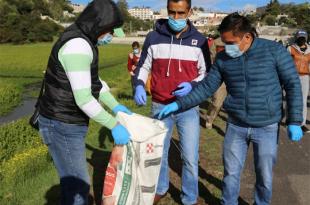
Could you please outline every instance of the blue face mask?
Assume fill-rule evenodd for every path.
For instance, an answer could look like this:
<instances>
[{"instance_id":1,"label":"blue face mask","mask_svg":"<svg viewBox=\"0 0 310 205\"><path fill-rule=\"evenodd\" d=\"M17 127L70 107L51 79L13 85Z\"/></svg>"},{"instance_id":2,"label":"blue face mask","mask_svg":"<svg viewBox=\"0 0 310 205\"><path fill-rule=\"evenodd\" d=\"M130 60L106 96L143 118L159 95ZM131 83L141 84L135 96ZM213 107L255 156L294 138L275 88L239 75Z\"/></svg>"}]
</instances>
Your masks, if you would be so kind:
<instances>
[{"instance_id":1,"label":"blue face mask","mask_svg":"<svg viewBox=\"0 0 310 205\"><path fill-rule=\"evenodd\" d=\"M240 43L238 44L225 44L225 50L226 54L233 58L236 58L242 56L244 52L240 51L239 45L240 45ZM242 38L241 43L243 39L244 38Z\"/></svg>"},{"instance_id":2,"label":"blue face mask","mask_svg":"<svg viewBox=\"0 0 310 205\"><path fill-rule=\"evenodd\" d=\"M239 57L243 55L243 52L241 52L238 45L234 44L230 45L225 45L225 50L226 54L233 58L235 58Z\"/></svg>"},{"instance_id":3,"label":"blue face mask","mask_svg":"<svg viewBox=\"0 0 310 205\"><path fill-rule=\"evenodd\" d=\"M135 49L133 49L133 53L135 54L139 54L140 52L141 51L137 48Z\"/></svg>"},{"instance_id":4,"label":"blue face mask","mask_svg":"<svg viewBox=\"0 0 310 205\"><path fill-rule=\"evenodd\" d=\"M98 46L103 45L104 45L108 44L112 41L113 35L109 33L103 36L103 37L98 39L97 45L100 45Z\"/></svg>"},{"instance_id":5,"label":"blue face mask","mask_svg":"<svg viewBox=\"0 0 310 205\"><path fill-rule=\"evenodd\" d=\"M185 19L175 19L169 16L168 23L169 26L173 31L178 32L182 31L185 28L187 24L187 18Z\"/></svg>"}]
</instances>

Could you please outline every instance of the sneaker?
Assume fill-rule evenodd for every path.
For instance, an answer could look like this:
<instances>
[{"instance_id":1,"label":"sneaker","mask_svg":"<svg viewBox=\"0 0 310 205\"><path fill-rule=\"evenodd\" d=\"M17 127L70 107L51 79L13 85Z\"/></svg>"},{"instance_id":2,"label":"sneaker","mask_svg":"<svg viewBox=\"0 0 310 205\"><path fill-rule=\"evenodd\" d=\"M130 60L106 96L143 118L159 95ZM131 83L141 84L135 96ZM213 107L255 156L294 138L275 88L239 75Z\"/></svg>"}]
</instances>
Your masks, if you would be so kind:
<instances>
[{"instance_id":1,"label":"sneaker","mask_svg":"<svg viewBox=\"0 0 310 205\"><path fill-rule=\"evenodd\" d=\"M153 205L159 204L158 203L159 201L166 196L167 193L163 195L155 194Z\"/></svg>"},{"instance_id":2,"label":"sneaker","mask_svg":"<svg viewBox=\"0 0 310 205\"><path fill-rule=\"evenodd\" d=\"M308 129L304 124L302 127L301 125L301 128L304 134L305 133L310 133L309 127Z\"/></svg>"}]
</instances>

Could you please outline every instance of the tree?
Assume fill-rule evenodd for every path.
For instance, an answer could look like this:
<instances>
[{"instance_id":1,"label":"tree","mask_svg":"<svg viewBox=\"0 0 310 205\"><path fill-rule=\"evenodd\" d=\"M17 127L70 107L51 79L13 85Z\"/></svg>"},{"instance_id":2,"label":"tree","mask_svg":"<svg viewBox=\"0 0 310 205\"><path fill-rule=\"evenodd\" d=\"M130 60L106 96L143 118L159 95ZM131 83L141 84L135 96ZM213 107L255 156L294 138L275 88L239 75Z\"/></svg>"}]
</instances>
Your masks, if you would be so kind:
<instances>
[{"instance_id":1,"label":"tree","mask_svg":"<svg viewBox=\"0 0 310 205\"><path fill-rule=\"evenodd\" d=\"M117 3L117 5L121 11L122 15L123 15L124 21L123 30L127 33L133 32L141 30L148 30L153 27L153 21L147 20L143 21L145 20L138 19L130 15L128 11L128 4L126 0L118 0Z\"/></svg>"},{"instance_id":2,"label":"tree","mask_svg":"<svg viewBox=\"0 0 310 205\"><path fill-rule=\"evenodd\" d=\"M278 1L279 0L270 0L270 3L267 5L266 12L267 15L271 15L276 16L280 14L281 13L281 9L280 4Z\"/></svg>"},{"instance_id":3,"label":"tree","mask_svg":"<svg viewBox=\"0 0 310 205\"><path fill-rule=\"evenodd\" d=\"M256 25L256 24L260 19L259 15L255 13L253 14L249 14L245 16L250 20L251 24Z\"/></svg>"},{"instance_id":4,"label":"tree","mask_svg":"<svg viewBox=\"0 0 310 205\"><path fill-rule=\"evenodd\" d=\"M198 10L202 12L204 12L205 11L203 7L199 7L199 9Z\"/></svg>"},{"instance_id":5,"label":"tree","mask_svg":"<svg viewBox=\"0 0 310 205\"><path fill-rule=\"evenodd\" d=\"M63 10L66 8L70 10L67 0L56 0L52 1L40 0L0 0L0 43L23 43L41 41L52 41L54 36L58 34L63 28L51 20L45 20L41 19L41 15L47 15L51 18L59 20L63 14Z\"/></svg>"},{"instance_id":6,"label":"tree","mask_svg":"<svg viewBox=\"0 0 310 205\"><path fill-rule=\"evenodd\" d=\"M128 4L126 0L118 0L117 5L119 8L123 16L125 22L126 22L130 19L130 15L128 11Z\"/></svg>"},{"instance_id":7,"label":"tree","mask_svg":"<svg viewBox=\"0 0 310 205\"><path fill-rule=\"evenodd\" d=\"M286 24L291 27L295 27L299 29L305 29L309 34L310 32L310 3L309 3L298 4L300 5L291 4L283 5L281 6L281 10L289 16L288 20L287 20Z\"/></svg>"},{"instance_id":8,"label":"tree","mask_svg":"<svg viewBox=\"0 0 310 205\"><path fill-rule=\"evenodd\" d=\"M264 20L264 21L267 25L274 26L276 22L276 17L272 15L269 15L265 16L263 20Z\"/></svg>"}]
</instances>

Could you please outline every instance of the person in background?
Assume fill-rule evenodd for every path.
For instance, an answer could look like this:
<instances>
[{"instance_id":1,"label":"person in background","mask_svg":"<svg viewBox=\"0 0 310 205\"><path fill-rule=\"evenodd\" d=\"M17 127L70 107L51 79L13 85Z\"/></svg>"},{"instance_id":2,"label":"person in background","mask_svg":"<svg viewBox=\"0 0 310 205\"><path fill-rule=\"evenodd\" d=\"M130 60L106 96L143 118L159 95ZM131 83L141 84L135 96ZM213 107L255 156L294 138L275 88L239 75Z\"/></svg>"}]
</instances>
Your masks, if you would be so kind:
<instances>
[{"instance_id":1,"label":"person in background","mask_svg":"<svg viewBox=\"0 0 310 205\"><path fill-rule=\"evenodd\" d=\"M219 53L208 75L187 95L178 99L174 102L167 105L161 110L159 115L160 119L172 113L181 112L199 104L209 97L225 82L228 94L224 103L224 108L228 114L228 120L223 145L223 160L224 166L223 189L221 204L226 205L238 205L238 199L240 188L240 178L250 143L253 143L254 162L256 177L254 200L255 205L266 205L271 203L273 170L276 161L279 137L279 126L282 116L282 87L286 92L288 105L287 132L289 139L293 141L298 141L302 138L303 134L300 126L302 122L302 96L300 82L293 60L285 47L274 41L258 38L255 30L247 18L236 13L225 16L218 29L225 44L225 50Z\"/></svg>"},{"instance_id":2,"label":"person in background","mask_svg":"<svg viewBox=\"0 0 310 205\"><path fill-rule=\"evenodd\" d=\"M86 160L85 143L85 139L88 129L89 119L92 119L111 130L115 145L124 145L128 143L130 139L128 131L118 122L116 118L105 110L99 102L100 101L113 111L114 115L120 112L131 113L126 107L120 104L112 95L109 91L108 85L100 79L98 72L98 63L99 55L97 46L107 44L112 40L113 33L117 36L125 36L120 27L124 23L119 9L112 0L93 0L85 9L71 26L67 28L54 45L51 52L48 63L45 76L44 91L39 100L39 130L52 158L60 179L61 195L61 205L83 205L88 204L88 196L90 188L90 180Z\"/></svg>"},{"instance_id":3,"label":"person in background","mask_svg":"<svg viewBox=\"0 0 310 205\"><path fill-rule=\"evenodd\" d=\"M295 37L295 41L290 47L289 45L288 50L293 58L296 66L297 72L298 72L301 84L303 99L303 116L302 129L304 133L306 133L310 132L309 128L306 127L307 113L307 100L309 92L309 85L310 63L310 47L307 43L308 38L308 34L307 32L303 30L298 30Z\"/></svg>"},{"instance_id":4,"label":"person in background","mask_svg":"<svg viewBox=\"0 0 310 205\"><path fill-rule=\"evenodd\" d=\"M129 72L131 76L131 81L133 92L134 95L134 78L135 74L134 72L137 66L141 55L141 51L139 42L136 41L132 43L132 51L128 56L128 60L127 67ZM150 88L151 80L151 76L149 75L146 83L145 88L149 95L150 94L151 94Z\"/></svg>"},{"instance_id":5,"label":"person in background","mask_svg":"<svg viewBox=\"0 0 310 205\"><path fill-rule=\"evenodd\" d=\"M133 75L134 77L134 71L136 68L138 64L140 58L141 52L139 42L135 41L132 44L132 52L129 53L128 57L128 61L127 65L128 71L132 77Z\"/></svg>"},{"instance_id":6,"label":"person in background","mask_svg":"<svg viewBox=\"0 0 310 205\"><path fill-rule=\"evenodd\" d=\"M134 71L136 68L138 64L140 57L141 53L140 46L139 42L135 41L132 44L132 53L131 51L128 55L128 61L127 66L128 72L129 72L131 76L131 81L132 87L134 90L134 75L135 77Z\"/></svg>"},{"instance_id":7,"label":"person in background","mask_svg":"<svg viewBox=\"0 0 310 205\"><path fill-rule=\"evenodd\" d=\"M213 46L214 39L212 35L213 34L209 34L207 38L208 42L209 49L210 47L211 49L212 44Z\"/></svg>"},{"instance_id":8,"label":"person in background","mask_svg":"<svg viewBox=\"0 0 310 205\"><path fill-rule=\"evenodd\" d=\"M152 112L153 117L156 117L161 109L167 104L173 101L178 97L187 95L198 82L203 79L211 64L209 49L207 39L200 33L197 30L190 21L189 18L192 13L191 6L191 0L167 0L168 19L161 19L156 22L156 30L149 33L146 38L139 63L136 71L135 94L134 99L137 105L146 105L147 99L144 87L149 73L151 74ZM198 164L199 152L200 124L199 107L195 107L175 114L163 120L168 129L167 137L165 138L160 173L154 203L155 204L166 194L169 188L169 175L168 154L174 126L176 125L180 141L180 146L182 161L182 185L181 200L184 205L197 204L198 194Z\"/></svg>"},{"instance_id":9,"label":"person in background","mask_svg":"<svg viewBox=\"0 0 310 205\"><path fill-rule=\"evenodd\" d=\"M222 83L222 84L218 90L216 91L212 97L211 102L209 105L207 112L206 121L206 128L208 129L212 129L213 122L217 116L222 106L226 96L227 96L227 93L225 83ZM219 37L215 39L210 49L211 56L212 62L215 62L216 54L222 51L225 50L225 45L222 41L220 37Z\"/></svg>"}]
</instances>

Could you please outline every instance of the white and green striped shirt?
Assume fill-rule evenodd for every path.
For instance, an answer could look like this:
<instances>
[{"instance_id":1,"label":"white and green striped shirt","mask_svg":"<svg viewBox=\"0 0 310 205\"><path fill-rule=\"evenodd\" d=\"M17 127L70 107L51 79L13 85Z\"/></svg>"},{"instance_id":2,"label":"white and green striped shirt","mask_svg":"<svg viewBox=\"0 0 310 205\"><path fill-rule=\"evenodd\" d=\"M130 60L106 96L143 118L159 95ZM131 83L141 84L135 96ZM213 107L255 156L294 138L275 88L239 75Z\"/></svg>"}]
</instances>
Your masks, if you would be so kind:
<instances>
[{"instance_id":1,"label":"white and green striped shirt","mask_svg":"<svg viewBox=\"0 0 310 205\"><path fill-rule=\"evenodd\" d=\"M86 40L82 38L75 38L70 40L62 46L58 53L58 57L65 71L70 82L73 93L76 103L83 112L92 119L110 129L111 129L117 124L117 120L109 113L106 111L92 94L91 89L91 65L93 58L93 54L92 50L90 46ZM104 81L100 80L102 84L102 88L99 96L99 100L112 109L119 104L111 94L108 86Z\"/></svg>"}]
</instances>

